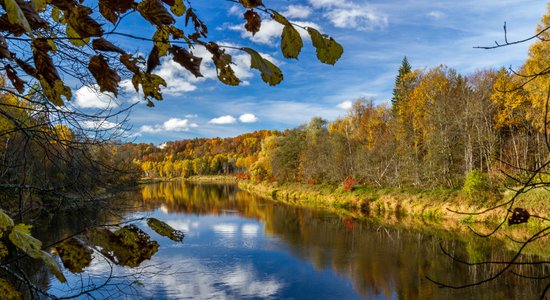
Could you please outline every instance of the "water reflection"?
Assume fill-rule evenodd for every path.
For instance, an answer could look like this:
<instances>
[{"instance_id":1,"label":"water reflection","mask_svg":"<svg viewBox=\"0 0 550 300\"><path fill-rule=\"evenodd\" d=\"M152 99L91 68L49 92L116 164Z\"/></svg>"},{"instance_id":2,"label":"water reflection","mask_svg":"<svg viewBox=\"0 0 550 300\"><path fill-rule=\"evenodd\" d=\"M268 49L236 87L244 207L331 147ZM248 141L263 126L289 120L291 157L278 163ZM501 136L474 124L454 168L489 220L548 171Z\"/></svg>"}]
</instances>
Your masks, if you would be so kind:
<instances>
[{"instance_id":1,"label":"water reflection","mask_svg":"<svg viewBox=\"0 0 550 300\"><path fill-rule=\"evenodd\" d=\"M142 189L142 197L147 206L154 208L162 204L171 213L225 214L229 211L238 211L241 216L262 221L264 234L284 240L285 249L301 260L311 263L317 271L329 271L347 278L358 293L367 298L375 297L409 299L460 298L473 299L529 298L539 294L544 287L515 276L505 276L500 280L478 288L461 290L441 289L428 281L425 276L456 284L466 283L496 271L496 266L483 266L468 268L451 260L441 252L440 245L450 250L452 254L475 261L484 259L499 260L509 259L511 254L501 243L478 238L472 235L466 238L443 233L439 236L395 228L386 228L377 224L358 221L351 218L343 218L324 212L288 206L261 200L232 186L200 185L190 185L183 182L173 182L147 186ZM214 231L222 236L230 237L240 231L257 234L258 227L237 226L230 223L214 224Z\"/></svg>"},{"instance_id":2,"label":"water reflection","mask_svg":"<svg viewBox=\"0 0 550 300\"><path fill-rule=\"evenodd\" d=\"M206 185L171 182L146 185L138 192L125 194L125 201L133 206L131 216L150 216L164 221L174 228L185 232L184 244L175 243L158 235L143 224L136 224L160 244L158 251L151 259L144 261L140 267L148 271L136 275L135 270L115 265L113 284L122 283L131 286L131 294L136 297L163 299L207 298L230 299L280 298L285 299L471 299L536 298L545 286L516 276L506 276L499 281L471 289L458 290L440 289L427 280L426 276L457 284L466 283L496 271L496 266L466 267L449 259L440 251L440 244L453 254L468 259L507 260L511 254L502 243L441 232L436 234L382 226L378 224L315 210L298 208L260 199L231 185ZM111 272L111 264L97 259L85 271L98 282ZM51 280L51 290L61 294L68 289ZM71 232L68 228L58 228L55 232ZM523 267L522 272L541 271ZM104 294L91 294L100 298ZM66 224L75 224L71 219Z\"/></svg>"}]
</instances>

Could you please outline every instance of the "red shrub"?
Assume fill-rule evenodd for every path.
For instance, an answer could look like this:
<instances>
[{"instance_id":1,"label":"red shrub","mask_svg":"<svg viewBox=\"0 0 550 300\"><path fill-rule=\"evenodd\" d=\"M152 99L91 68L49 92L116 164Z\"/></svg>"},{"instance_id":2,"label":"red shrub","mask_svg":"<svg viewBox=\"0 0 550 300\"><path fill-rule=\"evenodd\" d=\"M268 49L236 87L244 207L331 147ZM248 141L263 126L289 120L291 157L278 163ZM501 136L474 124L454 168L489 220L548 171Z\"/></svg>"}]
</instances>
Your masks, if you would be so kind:
<instances>
[{"instance_id":1,"label":"red shrub","mask_svg":"<svg viewBox=\"0 0 550 300\"><path fill-rule=\"evenodd\" d=\"M352 191L354 187L357 183L357 182L358 181L351 177L347 177L343 182L343 190L347 192L348 192Z\"/></svg>"}]
</instances>

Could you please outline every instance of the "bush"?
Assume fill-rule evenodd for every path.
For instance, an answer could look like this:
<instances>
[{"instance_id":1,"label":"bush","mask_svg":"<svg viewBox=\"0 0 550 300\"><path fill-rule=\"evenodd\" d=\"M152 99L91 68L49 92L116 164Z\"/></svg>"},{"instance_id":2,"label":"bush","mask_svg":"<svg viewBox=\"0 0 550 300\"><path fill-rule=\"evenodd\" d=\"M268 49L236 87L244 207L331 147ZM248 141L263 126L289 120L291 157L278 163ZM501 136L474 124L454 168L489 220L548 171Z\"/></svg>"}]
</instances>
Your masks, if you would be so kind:
<instances>
[{"instance_id":1,"label":"bush","mask_svg":"<svg viewBox=\"0 0 550 300\"><path fill-rule=\"evenodd\" d=\"M342 186L344 191L348 192L353 191L354 187L357 183L357 182L358 181L351 177L347 177L343 182L343 186Z\"/></svg>"},{"instance_id":2,"label":"bush","mask_svg":"<svg viewBox=\"0 0 550 300\"><path fill-rule=\"evenodd\" d=\"M487 201L492 199L496 197L497 192L494 186L492 186L489 178L487 174L482 172L479 170L473 170L467 174L465 180L462 190L467 196L472 203L477 204L483 204Z\"/></svg>"}]
</instances>

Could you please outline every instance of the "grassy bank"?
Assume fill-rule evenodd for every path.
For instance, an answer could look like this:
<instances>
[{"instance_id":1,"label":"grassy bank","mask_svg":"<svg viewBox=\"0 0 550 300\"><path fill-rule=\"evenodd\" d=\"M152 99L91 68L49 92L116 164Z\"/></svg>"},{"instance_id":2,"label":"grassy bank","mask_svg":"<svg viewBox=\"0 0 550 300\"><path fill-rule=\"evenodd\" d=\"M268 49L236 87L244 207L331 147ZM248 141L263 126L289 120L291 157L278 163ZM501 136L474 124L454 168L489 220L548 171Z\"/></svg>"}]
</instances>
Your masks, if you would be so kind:
<instances>
[{"instance_id":1,"label":"grassy bank","mask_svg":"<svg viewBox=\"0 0 550 300\"><path fill-rule=\"evenodd\" d=\"M484 223L493 224L500 221L506 208L500 208L482 215L464 215L455 212L478 212L508 200L514 193L510 191L505 192L500 199L483 202L473 200L460 191L440 189L426 190L375 188L362 186L348 192L343 190L340 186L327 184L313 185L290 183L280 184L263 182L259 183L253 183L249 181L239 181L239 186L243 189L261 196L292 204L323 208L351 214L357 216L381 216L385 218L392 215L399 216L418 217L429 220L449 220L460 223ZM521 195L517 205L528 210L531 214L548 215L549 209L546 200L550 196L550 192L543 190ZM537 225L538 221L532 221L530 226Z\"/></svg>"}]
</instances>

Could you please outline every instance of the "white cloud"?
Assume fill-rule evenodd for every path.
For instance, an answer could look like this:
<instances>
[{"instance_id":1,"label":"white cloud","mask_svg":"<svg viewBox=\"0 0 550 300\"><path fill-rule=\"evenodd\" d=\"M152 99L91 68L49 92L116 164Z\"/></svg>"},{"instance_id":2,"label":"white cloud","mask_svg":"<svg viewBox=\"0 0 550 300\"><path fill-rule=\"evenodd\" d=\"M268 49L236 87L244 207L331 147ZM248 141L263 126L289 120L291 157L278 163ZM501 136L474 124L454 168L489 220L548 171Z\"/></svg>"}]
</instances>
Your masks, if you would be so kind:
<instances>
[{"instance_id":1,"label":"white cloud","mask_svg":"<svg viewBox=\"0 0 550 300\"><path fill-rule=\"evenodd\" d=\"M99 120L93 121L87 120L89 121L83 121L80 123L83 128L97 130L103 130L120 129L121 124L119 124L105 120Z\"/></svg>"},{"instance_id":2,"label":"white cloud","mask_svg":"<svg viewBox=\"0 0 550 300\"><path fill-rule=\"evenodd\" d=\"M288 18L297 18L301 19L302 18L306 18L310 16L312 12L311 8L301 5L289 5L286 10L281 14Z\"/></svg>"},{"instance_id":3,"label":"white cloud","mask_svg":"<svg viewBox=\"0 0 550 300\"><path fill-rule=\"evenodd\" d=\"M187 119L171 118L162 124L150 125L144 125L140 127L140 132L147 133L155 133L165 131L179 132L184 131L188 131L192 128L198 127L197 123L189 123L189 120Z\"/></svg>"},{"instance_id":4,"label":"white cloud","mask_svg":"<svg viewBox=\"0 0 550 300\"><path fill-rule=\"evenodd\" d=\"M194 76L188 71L180 65L171 59L166 59L166 58L162 60L160 68L153 73L163 78L166 82L168 86L161 88L162 92L166 95L171 95L178 96L186 92L190 92L196 90L197 88L193 83Z\"/></svg>"},{"instance_id":5,"label":"white cloud","mask_svg":"<svg viewBox=\"0 0 550 300\"><path fill-rule=\"evenodd\" d=\"M427 16L436 20L439 20L445 17L446 16L445 13L444 13L440 11L430 11L427 15Z\"/></svg>"},{"instance_id":6,"label":"white cloud","mask_svg":"<svg viewBox=\"0 0 550 300\"><path fill-rule=\"evenodd\" d=\"M388 17L384 14L377 12L372 6L364 4L360 5L349 1L314 0L309 0L309 2L313 7L324 10L323 16L329 20L335 27L348 29L350 28L363 31L387 27L388 23Z\"/></svg>"},{"instance_id":7,"label":"white cloud","mask_svg":"<svg viewBox=\"0 0 550 300\"><path fill-rule=\"evenodd\" d=\"M74 94L74 105L80 108L92 108L105 109L118 107L118 103L116 102L114 94L110 93L111 92L101 93L99 91L99 85L93 85L92 87L84 86L77 90Z\"/></svg>"},{"instance_id":8,"label":"white cloud","mask_svg":"<svg viewBox=\"0 0 550 300\"><path fill-rule=\"evenodd\" d=\"M253 114L247 113L245 114L241 114L243 115L239 116L239 121L243 123L253 123L257 121L258 120L256 116Z\"/></svg>"},{"instance_id":9,"label":"white cloud","mask_svg":"<svg viewBox=\"0 0 550 300\"><path fill-rule=\"evenodd\" d=\"M228 124L232 124L236 122L236 118L230 115L225 115L227 116L223 116L216 118L211 119L208 123L213 124L219 125Z\"/></svg>"},{"instance_id":10,"label":"white cloud","mask_svg":"<svg viewBox=\"0 0 550 300\"><path fill-rule=\"evenodd\" d=\"M346 110L350 110L351 109L353 104L352 105L352 101L347 100L347 101L342 102L337 105L338 108Z\"/></svg>"},{"instance_id":11,"label":"white cloud","mask_svg":"<svg viewBox=\"0 0 550 300\"><path fill-rule=\"evenodd\" d=\"M185 118L198 118L198 115L196 114L189 114L185 115Z\"/></svg>"}]
</instances>

